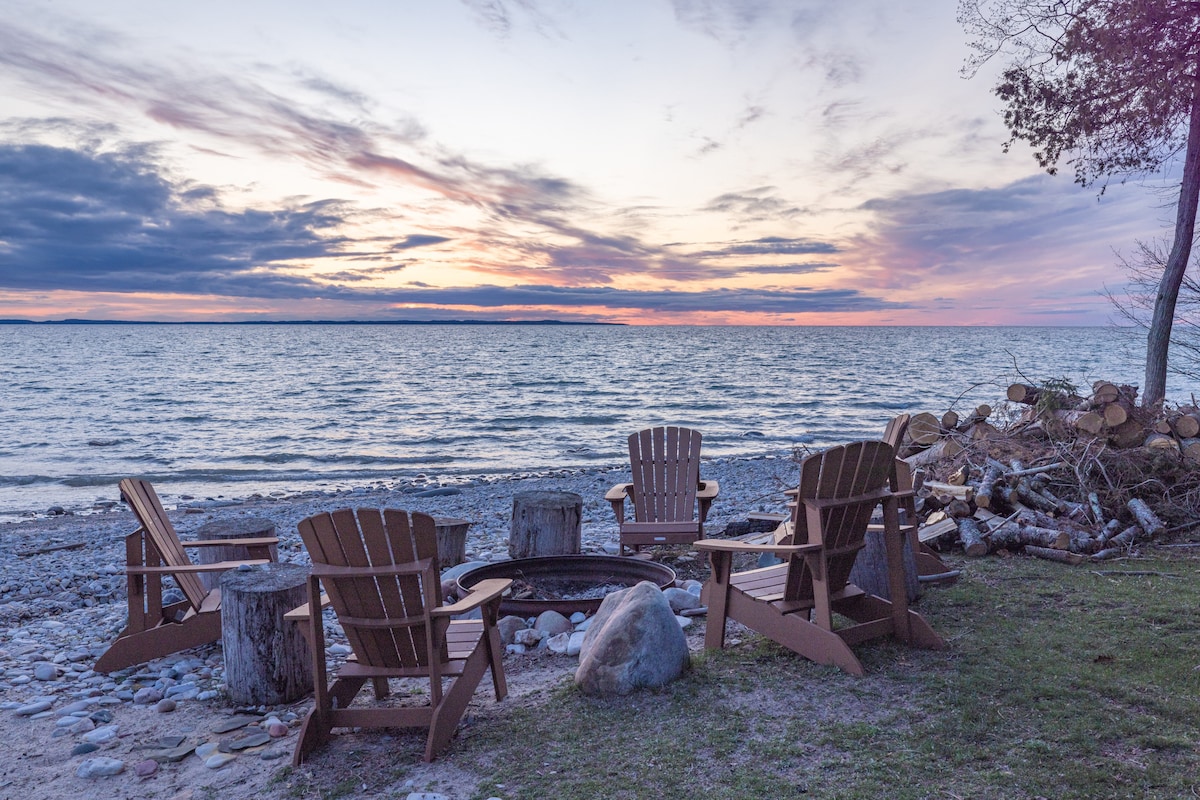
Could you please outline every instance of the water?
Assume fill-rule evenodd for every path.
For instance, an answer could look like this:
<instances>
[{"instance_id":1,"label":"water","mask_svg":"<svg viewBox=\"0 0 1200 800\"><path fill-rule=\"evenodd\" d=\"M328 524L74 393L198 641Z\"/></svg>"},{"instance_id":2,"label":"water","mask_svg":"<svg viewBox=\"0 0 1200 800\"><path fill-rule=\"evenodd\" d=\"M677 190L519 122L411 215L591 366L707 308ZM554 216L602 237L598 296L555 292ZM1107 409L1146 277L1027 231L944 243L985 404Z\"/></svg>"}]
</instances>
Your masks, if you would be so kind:
<instances>
[{"instance_id":1,"label":"water","mask_svg":"<svg viewBox=\"0 0 1200 800\"><path fill-rule=\"evenodd\" d=\"M461 477L623 463L627 434L656 424L680 424L702 430L707 457L789 453L797 443L815 447L879 435L888 418L901 411L968 411L981 402L997 405L1019 369L1032 381L1065 376L1083 386L1100 377L1118 383L1141 383L1141 337L1111 328L874 328L278 325L0 325L0 513L43 511L52 504L84 509L98 499L116 499L116 482L129 474L149 477L163 493L235 497L257 492L347 488L424 474ZM1184 391L1172 384L1168 397Z\"/></svg>"}]
</instances>

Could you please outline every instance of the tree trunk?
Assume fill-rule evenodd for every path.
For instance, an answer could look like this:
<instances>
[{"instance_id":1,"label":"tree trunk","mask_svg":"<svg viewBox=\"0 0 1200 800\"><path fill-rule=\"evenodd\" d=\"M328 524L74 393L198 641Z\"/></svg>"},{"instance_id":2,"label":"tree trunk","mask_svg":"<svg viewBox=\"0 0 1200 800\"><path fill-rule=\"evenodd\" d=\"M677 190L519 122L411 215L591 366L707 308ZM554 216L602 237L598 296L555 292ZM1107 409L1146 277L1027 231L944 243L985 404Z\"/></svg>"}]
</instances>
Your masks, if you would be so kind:
<instances>
[{"instance_id":1,"label":"tree trunk","mask_svg":"<svg viewBox=\"0 0 1200 800\"><path fill-rule=\"evenodd\" d=\"M1193 76L1193 82L1188 137L1176 219L1174 242L1166 263L1155 300L1154 309L1147 339L1147 351L1143 405L1148 408L1160 407L1164 399L1169 346L1179 291L1189 259L1194 236L1197 206L1200 201L1200 76Z\"/></svg>"},{"instance_id":2,"label":"tree trunk","mask_svg":"<svg viewBox=\"0 0 1200 800\"><path fill-rule=\"evenodd\" d=\"M520 558L553 555L577 555L581 550L582 497L577 493L554 491L527 491L514 493L509 546L509 553L512 558Z\"/></svg>"},{"instance_id":3,"label":"tree trunk","mask_svg":"<svg viewBox=\"0 0 1200 800\"><path fill-rule=\"evenodd\" d=\"M197 564L213 564L227 561L250 560L254 558L245 546L235 544L238 538L263 538L276 536L277 531L275 523L270 519L255 517L236 517L209 522L196 529L194 538L200 540L230 540L230 546L221 546L199 547L194 550L193 560ZM202 584L210 591L218 586L222 573L218 572L197 573ZM278 561L277 546L272 544L269 548L271 561Z\"/></svg>"},{"instance_id":4,"label":"tree trunk","mask_svg":"<svg viewBox=\"0 0 1200 800\"><path fill-rule=\"evenodd\" d=\"M855 559L849 578L850 582L870 594L890 600L889 570L883 531L871 530L866 533L864 548L859 551ZM921 588L918 578L918 572L912 548L906 542L902 548L903 567L905 575L906 596L909 603L915 602L920 596Z\"/></svg>"},{"instance_id":5,"label":"tree trunk","mask_svg":"<svg viewBox=\"0 0 1200 800\"><path fill-rule=\"evenodd\" d=\"M222 602L221 623L226 688L231 702L244 705L274 705L293 702L313 690L311 652L299 625L285 622L284 615L307 601L307 566L287 563L271 563L223 573L220 584Z\"/></svg>"}]
</instances>

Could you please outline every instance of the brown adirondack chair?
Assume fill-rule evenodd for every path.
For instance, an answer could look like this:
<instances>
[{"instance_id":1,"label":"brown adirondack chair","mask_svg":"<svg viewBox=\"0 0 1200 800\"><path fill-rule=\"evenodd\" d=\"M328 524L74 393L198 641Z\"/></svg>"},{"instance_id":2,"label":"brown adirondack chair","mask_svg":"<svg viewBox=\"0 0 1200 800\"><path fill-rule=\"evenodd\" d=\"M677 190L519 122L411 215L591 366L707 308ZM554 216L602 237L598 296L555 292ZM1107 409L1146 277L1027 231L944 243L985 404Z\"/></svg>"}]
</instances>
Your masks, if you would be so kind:
<instances>
[{"instance_id":1,"label":"brown adirondack chair","mask_svg":"<svg viewBox=\"0 0 1200 800\"><path fill-rule=\"evenodd\" d=\"M850 645L889 634L911 645L940 649L945 644L922 617L908 609L903 574L903 537L898 520L898 496L888 487L894 461L894 449L882 442L856 442L810 456L802 461L798 503L793 514L793 537L782 542L754 545L734 540L700 540L694 546L709 553L713 573L701 592L708 609L705 645L716 650L724 646L726 619L734 619L817 663L836 665L850 674L863 675L863 668ZM857 553L862 547L873 509L883 503L890 592L894 603L866 593L847 581ZM732 574L732 555L737 552L774 553L786 559L783 564ZM852 624L834 628L834 613L847 618Z\"/></svg>"},{"instance_id":2,"label":"brown adirondack chair","mask_svg":"<svg viewBox=\"0 0 1200 800\"><path fill-rule=\"evenodd\" d=\"M698 431L681 427L658 427L643 430L628 437L632 482L615 485L604 497L611 503L620 528L620 547L623 554L627 548L636 552L645 545L690 544L703 536L703 525L711 505L720 490L717 481L699 479L699 468L702 436ZM634 520L626 520L624 505L627 498L633 503Z\"/></svg>"},{"instance_id":3,"label":"brown adirondack chair","mask_svg":"<svg viewBox=\"0 0 1200 800\"><path fill-rule=\"evenodd\" d=\"M144 479L128 478L119 483L120 493L138 518L141 527L125 537L128 596L128 622L126 627L95 665L96 672L109 672L221 639L220 589L205 589L197 574L203 572L221 572L242 564L266 563L271 560L271 547L279 541L273 537L239 539L234 543L248 547L249 559L196 565L191 562L184 548L230 546L231 540L198 540L181 542L152 485ZM172 577L186 599L163 606L163 576Z\"/></svg>"},{"instance_id":4,"label":"brown adirondack chair","mask_svg":"<svg viewBox=\"0 0 1200 800\"><path fill-rule=\"evenodd\" d=\"M912 549L918 575L924 578L937 578L944 582L953 580L954 574L933 549L919 541L919 525L917 521L914 490L918 488L912 467L901 458L896 458L890 481L891 488L900 498L900 522L901 528ZM910 414L901 414L891 419L885 429L882 441L890 445L898 452L910 420ZM882 525L872 525L871 529L882 529Z\"/></svg>"},{"instance_id":5,"label":"brown adirondack chair","mask_svg":"<svg viewBox=\"0 0 1200 800\"><path fill-rule=\"evenodd\" d=\"M290 619L303 618L313 655L315 706L305 719L294 751L293 762L296 766L328 739L333 727L428 727L424 760L431 761L449 742L485 671L490 667L497 701L507 694L501 659L503 651L496 625L501 594L512 584L508 579L481 580L466 597L451 606L442 606L435 521L430 515L399 510L345 509L306 518L297 527L314 564L308 584L309 604L298 614L288 614ZM427 704L420 706L350 706L367 679L372 680L377 700L388 696L390 678L420 678L428 680ZM323 605L322 585L354 652L329 684L322 615L306 611ZM482 620L452 620L453 616L481 608ZM447 690L443 688L443 679L455 678Z\"/></svg>"}]
</instances>

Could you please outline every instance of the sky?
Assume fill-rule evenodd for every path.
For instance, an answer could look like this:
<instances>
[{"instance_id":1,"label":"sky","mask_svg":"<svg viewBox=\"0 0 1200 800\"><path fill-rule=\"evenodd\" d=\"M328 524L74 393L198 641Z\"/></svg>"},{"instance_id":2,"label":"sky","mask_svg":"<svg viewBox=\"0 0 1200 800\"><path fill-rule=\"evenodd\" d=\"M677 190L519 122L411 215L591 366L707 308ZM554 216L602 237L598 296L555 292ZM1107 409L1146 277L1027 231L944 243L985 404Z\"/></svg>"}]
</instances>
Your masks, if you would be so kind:
<instances>
[{"instance_id":1,"label":"sky","mask_svg":"<svg viewBox=\"0 0 1200 800\"><path fill-rule=\"evenodd\" d=\"M468 319L600 321L635 324L1103 325L1116 317L1104 290L1121 293L1125 280L1118 257L1169 232L1173 200L1169 178L1081 189L1069 174L1044 175L1023 143L1004 153L1005 131L992 87L1000 63L964 78L968 44L951 0L401 0L164 2L160 0L0 0L0 318L194 321Z\"/></svg>"}]
</instances>

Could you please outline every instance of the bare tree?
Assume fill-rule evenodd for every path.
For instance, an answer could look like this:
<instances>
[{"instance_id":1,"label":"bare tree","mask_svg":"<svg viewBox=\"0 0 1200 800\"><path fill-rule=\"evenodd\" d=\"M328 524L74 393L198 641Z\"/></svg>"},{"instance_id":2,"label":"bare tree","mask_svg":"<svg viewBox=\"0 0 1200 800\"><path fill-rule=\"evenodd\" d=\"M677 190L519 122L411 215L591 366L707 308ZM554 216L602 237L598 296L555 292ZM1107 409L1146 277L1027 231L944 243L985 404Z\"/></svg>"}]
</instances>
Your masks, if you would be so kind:
<instances>
[{"instance_id":1,"label":"bare tree","mask_svg":"<svg viewBox=\"0 0 1200 800\"><path fill-rule=\"evenodd\" d=\"M974 55L966 67L969 75L997 55L1011 58L994 91L1005 102L1004 121L1011 134L1006 150L1018 139L1030 143L1038 164L1054 175L1060 159L1074 167L1076 182L1086 186L1117 176L1155 173L1181 152L1184 156L1173 243L1162 265L1148 325L1144 405L1157 406L1164 400L1168 355L1179 292L1190 257L1200 193L1200 0L961 0L958 18L973 38Z\"/></svg>"}]
</instances>

